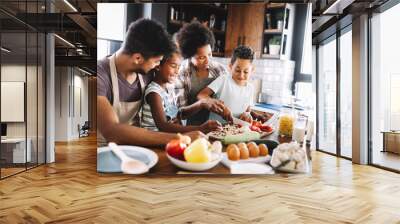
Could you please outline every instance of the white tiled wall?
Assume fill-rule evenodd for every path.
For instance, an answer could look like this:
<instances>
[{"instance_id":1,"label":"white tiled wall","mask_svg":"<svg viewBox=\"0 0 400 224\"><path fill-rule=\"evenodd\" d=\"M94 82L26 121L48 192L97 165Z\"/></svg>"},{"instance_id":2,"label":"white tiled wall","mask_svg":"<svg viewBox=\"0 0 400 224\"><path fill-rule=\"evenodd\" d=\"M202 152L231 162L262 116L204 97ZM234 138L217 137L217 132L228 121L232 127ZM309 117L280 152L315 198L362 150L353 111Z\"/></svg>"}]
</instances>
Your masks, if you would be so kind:
<instances>
[{"instance_id":1,"label":"white tiled wall","mask_svg":"<svg viewBox=\"0 0 400 224\"><path fill-rule=\"evenodd\" d=\"M251 81L256 89L256 94L254 98L256 102L276 103L277 104L286 103L290 103L290 96L292 95L291 88L294 77L295 62L288 60L260 59L256 59L253 63L255 67L255 72L251 76ZM230 58L221 58L215 57L214 60L228 66Z\"/></svg>"}]
</instances>

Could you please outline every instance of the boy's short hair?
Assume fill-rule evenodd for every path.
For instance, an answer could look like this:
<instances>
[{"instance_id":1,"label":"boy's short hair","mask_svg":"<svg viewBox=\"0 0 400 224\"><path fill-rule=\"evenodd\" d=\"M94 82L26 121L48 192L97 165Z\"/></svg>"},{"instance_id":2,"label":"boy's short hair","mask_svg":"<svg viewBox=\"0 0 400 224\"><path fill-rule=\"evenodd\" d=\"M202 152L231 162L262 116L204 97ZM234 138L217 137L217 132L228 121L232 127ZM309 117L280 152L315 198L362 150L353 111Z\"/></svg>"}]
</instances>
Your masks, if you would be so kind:
<instances>
[{"instance_id":1,"label":"boy's short hair","mask_svg":"<svg viewBox=\"0 0 400 224\"><path fill-rule=\"evenodd\" d=\"M250 47L242 45L239 46L235 48L231 58L231 62L229 62L233 65L238 58L241 59L246 59L251 61L251 63L254 59L254 52Z\"/></svg>"},{"instance_id":2,"label":"boy's short hair","mask_svg":"<svg viewBox=\"0 0 400 224\"><path fill-rule=\"evenodd\" d=\"M198 48L202 47L209 44L213 49L215 42L215 38L212 31L202 24L196 21L186 25L181 28L178 32L177 37L177 41L182 54L184 58L189 58L193 57L196 53Z\"/></svg>"},{"instance_id":3,"label":"boy's short hair","mask_svg":"<svg viewBox=\"0 0 400 224\"><path fill-rule=\"evenodd\" d=\"M159 22L148 19L140 19L136 21L131 23L127 31L126 36L121 48L123 53L128 54L140 53L145 59L152 57L163 55L170 54L173 48L173 42L170 36L165 29Z\"/></svg>"}]
</instances>

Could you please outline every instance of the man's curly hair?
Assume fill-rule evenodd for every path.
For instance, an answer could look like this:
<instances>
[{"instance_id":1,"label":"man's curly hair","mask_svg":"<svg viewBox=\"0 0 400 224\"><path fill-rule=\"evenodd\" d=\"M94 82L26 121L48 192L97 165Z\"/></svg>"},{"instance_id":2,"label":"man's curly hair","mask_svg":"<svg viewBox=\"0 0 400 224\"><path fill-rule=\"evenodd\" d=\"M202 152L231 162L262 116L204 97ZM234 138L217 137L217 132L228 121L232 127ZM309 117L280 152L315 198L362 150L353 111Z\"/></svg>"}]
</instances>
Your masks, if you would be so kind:
<instances>
[{"instance_id":1,"label":"man's curly hair","mask_svg":"<svg viewBox=\"0 0 400 224\"><path fill-rule=\"evenodd\" d=\"M177 39L182 55L185 59L192 57L196 54L198 48L202 47L209 44L213 49L215 42L215 38L211 30L207 28L207 27L196 21L186 25L179 30L177 35Z\"/></svg>"},{"instance_id":2,"label":"man's curly hair","mask_svg":"<svg viewBox=\"0 0 400 224\"><path fill-rule=\"evenodd\" d=\"M127 54L140 53L146 59L151 57L170 54L174 49L174 44L171 37L160 23L156 21L148 19L140 19L136 21L131 23L127 31L125 39L122 45L122 51Z\"/></svg>"},{"instance_id":3,"label":"man's curly hair","mask_svg":"<svg viewBox=\"0 0 400 224\"><path fill-rule=\"evenodd\" d=\"M238 58L241 59L247 59L251 61L251 63L254 59L254 52L250 47L242 45L236 47L233 53L231 58L231 62L229 62L233 65Z\"/></svg>"}]
</instances>

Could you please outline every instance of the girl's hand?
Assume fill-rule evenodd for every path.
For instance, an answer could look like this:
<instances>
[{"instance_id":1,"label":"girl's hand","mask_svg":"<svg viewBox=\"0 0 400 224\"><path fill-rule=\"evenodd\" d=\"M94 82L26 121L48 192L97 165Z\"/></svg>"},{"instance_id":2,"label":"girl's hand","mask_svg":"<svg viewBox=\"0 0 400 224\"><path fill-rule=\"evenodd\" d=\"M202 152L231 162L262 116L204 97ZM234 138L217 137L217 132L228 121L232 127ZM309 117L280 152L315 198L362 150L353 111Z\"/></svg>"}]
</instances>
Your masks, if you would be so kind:
<instances>
[{"instance_id":1,"label":"girl's hand","mask_svg":"<svg viewBox=\"0 0 400 224\"><path fill-rule=\"evenodd\" d=\"M208 121L204 123L200 126L200 130L205 133L208 133L212 131L219 130L223 127L222 126L220 122L213 120L208 120Z\"/></svg>"},{"instance_id":2,"label":"girl's hand","mask_svg":"<svg viewBox=\"0 0 400 224\"><path fill-rule=\"evenodd\" d=\"M169 123L180 124L181 124L181 120L178 118L174 118L170 120Z\"/></svg>"}]
</instances>

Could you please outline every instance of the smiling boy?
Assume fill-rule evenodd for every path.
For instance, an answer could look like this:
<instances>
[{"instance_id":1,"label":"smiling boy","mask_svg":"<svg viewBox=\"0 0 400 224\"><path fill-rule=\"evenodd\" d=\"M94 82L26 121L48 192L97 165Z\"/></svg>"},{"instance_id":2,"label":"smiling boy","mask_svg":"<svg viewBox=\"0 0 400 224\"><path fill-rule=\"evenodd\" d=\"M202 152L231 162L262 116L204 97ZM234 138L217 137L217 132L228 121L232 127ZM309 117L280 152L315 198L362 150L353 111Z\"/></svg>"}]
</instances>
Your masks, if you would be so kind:
<instances>
[{"instance_id":1,"label":"smiling boy","mask_svg":"<svg viewBox=\"0 0 400 224\"><path fill-rule=\"evenodd\" d=\"M220 76L207 87L202 90L197 96L199 100L211 97L218 99L224 102L225 108L224 112L220 114L211 113L209 120L217 120L223 122L232 120L232 116L246 120L252 119L249 113L250 107L253 103L254 87L249 81L249 77L254 70L253 64L252 63L254 59L254 52L250 47L244 46L238 46L234 51L230 61L229 68L231 75Z\"/></svg>"}]
</instances>

